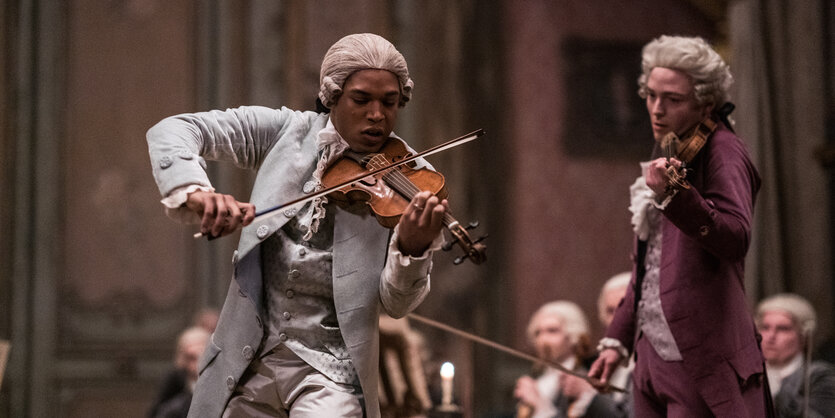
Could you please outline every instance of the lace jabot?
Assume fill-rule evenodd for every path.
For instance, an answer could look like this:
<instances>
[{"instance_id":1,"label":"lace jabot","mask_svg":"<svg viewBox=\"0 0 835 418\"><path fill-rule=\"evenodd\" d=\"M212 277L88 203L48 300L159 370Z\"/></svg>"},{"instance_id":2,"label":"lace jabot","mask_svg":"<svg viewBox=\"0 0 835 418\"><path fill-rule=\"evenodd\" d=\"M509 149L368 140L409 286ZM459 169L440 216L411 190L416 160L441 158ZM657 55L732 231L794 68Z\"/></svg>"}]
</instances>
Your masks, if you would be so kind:
<instances>
[{"instance_id":1,"label":"lace jabot","mask_svg":"<svg viewBox=\"0 0 835 418\"><path fill-rule=\"evenodd\" d=\"M632 214L631 222L633 226L633 230L640 240L647 240L649 236L650 228L648 216L648 212L653 205L655 197L655 193L647 185L645 178L646 171L650 163L648 162L640 162L642 176L641 174L630 187L630 194L631 196L629 209Z\"/></svg>"}]
</instances>

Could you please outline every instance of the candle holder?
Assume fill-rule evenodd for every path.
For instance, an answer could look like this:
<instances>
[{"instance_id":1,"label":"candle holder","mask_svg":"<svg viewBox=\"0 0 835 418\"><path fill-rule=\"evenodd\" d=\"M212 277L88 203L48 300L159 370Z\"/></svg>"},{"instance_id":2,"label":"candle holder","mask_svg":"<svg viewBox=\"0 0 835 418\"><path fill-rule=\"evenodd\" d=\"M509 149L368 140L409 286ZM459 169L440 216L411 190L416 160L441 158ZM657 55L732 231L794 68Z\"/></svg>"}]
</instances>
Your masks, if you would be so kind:
<instances>
[{"instance_id":1,"label":"candle holder","mask_svg":"<svg viewBox=\"0 0 835 418\"><path fill-rule=\"evenodd\" d=\"M437 416L450 417L459 416L461 411L460 407L453 403L453 390L454 368L453 364L449 362L445 362L440 368L442 395L441 404L434 409L441 414L432 415Z\"/></svg>"}]
</instances>

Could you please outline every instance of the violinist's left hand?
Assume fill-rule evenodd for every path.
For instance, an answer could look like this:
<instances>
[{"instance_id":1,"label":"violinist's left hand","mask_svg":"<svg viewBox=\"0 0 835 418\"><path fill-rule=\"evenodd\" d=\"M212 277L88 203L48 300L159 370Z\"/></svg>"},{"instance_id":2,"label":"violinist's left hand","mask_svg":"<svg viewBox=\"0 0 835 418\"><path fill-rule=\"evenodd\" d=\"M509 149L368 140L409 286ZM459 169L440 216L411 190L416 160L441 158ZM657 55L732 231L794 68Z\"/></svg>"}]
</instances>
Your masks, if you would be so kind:
<instances>
[{"instance_id":1,"label":"violinist's left hand","mask_svg":"<svg viewBox=\"0 0 835 418\"><path fill-rule=\"evenodd\" d=\"M668 162L666 158L659 158L650 162L650 163L645 174L645 179L648 187L656 193L656 196L662 197L659 201L663 200L663 196L665 196L667 184L671 181L667 170L669 166L679 168L682 164L680 160L673 158Z\"/></svg>"},{"instance_id":2,"label":"violinist's left hand","mask_svg":"<svg viewBox=\"0 0 835 418\"><path fill-rule=\"evenodd\" d=\"M448 209L447 199L441 200L428 191L423 191L414 196L407 209L403 212L398 225L398 247L404 255L418 257L422 255L439 234L443 224L443 217Z\"/></svg>"}]
</instances>

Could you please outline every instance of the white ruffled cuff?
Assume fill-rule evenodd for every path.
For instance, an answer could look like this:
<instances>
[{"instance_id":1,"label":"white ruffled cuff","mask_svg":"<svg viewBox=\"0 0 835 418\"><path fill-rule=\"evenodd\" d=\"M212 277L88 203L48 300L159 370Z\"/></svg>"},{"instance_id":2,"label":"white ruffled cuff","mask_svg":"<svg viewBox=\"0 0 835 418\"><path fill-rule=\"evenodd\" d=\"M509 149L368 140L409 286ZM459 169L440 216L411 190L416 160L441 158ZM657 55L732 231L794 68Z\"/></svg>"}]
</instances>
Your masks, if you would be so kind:
<instances>
[{"instance_id":1,"label":"white ruffled cuff","mask_svg":"<svg viewBox=\"0 0 835 418\"><path fill-rule=\"evenodd\" d=\"M165 211L166 215L173 219L183 223L193 224L200 222L200 217L195 213L188 209L184 205L188 199L188 194L196 191L213 192L216 190L212 187L208 187L195 184L176 188L167 196L160 201L165 207Z\"/></svg>"},{"instance_id":2,"label":"white ruffled cuff","mask_svg":"<svg viewBox=\"0 0 835 418\"><path fill-rule=\"evenodd\" d=\"M597 347L598 354L606 349L615 349L621 356L623 360L629 357L629 354L627 350L620 341L614 338L604 337L606 338L601 339Z\"/></svg>"},{"instance_id":3,"label":"white ruffled cuff","mask_svg":"<svg viewBox=\"0 0 835 418\"><path fill-rule=\"evenodd\" d=\"M443 246L444 242L443 234L439 233L437 237L432 242L426 251L421 255L416 257L405 255L399 249L397 243L399 228L398 224L394 229L389 245L389 250L388 261L385 268L390 271L388 276L392 285L397 289L401 291L407 291L413 288L420 279L425 278L429 275L432 267L432 254Z\"/></svg>"}]
</instances>

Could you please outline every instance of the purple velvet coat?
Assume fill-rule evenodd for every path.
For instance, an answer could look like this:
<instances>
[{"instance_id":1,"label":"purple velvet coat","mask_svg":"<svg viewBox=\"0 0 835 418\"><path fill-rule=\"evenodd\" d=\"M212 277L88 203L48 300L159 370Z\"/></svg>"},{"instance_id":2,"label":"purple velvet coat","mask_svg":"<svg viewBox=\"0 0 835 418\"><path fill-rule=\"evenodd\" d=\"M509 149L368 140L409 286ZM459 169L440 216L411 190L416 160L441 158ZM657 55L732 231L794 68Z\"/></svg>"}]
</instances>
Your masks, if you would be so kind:
<instances>
[{"instance_id":1,"label":"purple velvet coat","mask_svg":"<svg viewBox=\"0 0 835 418\"><path fill-rule=\"evenodd\" d=\"M662 253L660 265L660 297L663 310L683 359L683 364L688 376L682 376L694 385L716 416L744 416L740 383L763 373L763 358L756 338L755 327L747 306L744 290L744 261L751 239L751 227L755 197L760 185L760 179L742 141L719 122L717 129L689 166L694 170L688 177L692 187L677 194L662 213ZM607 332L607 336L618 339L629 351L633 351L636 333L637 319L635 311L635 267L632 282Z\"/></svg>"}]
</instances>

